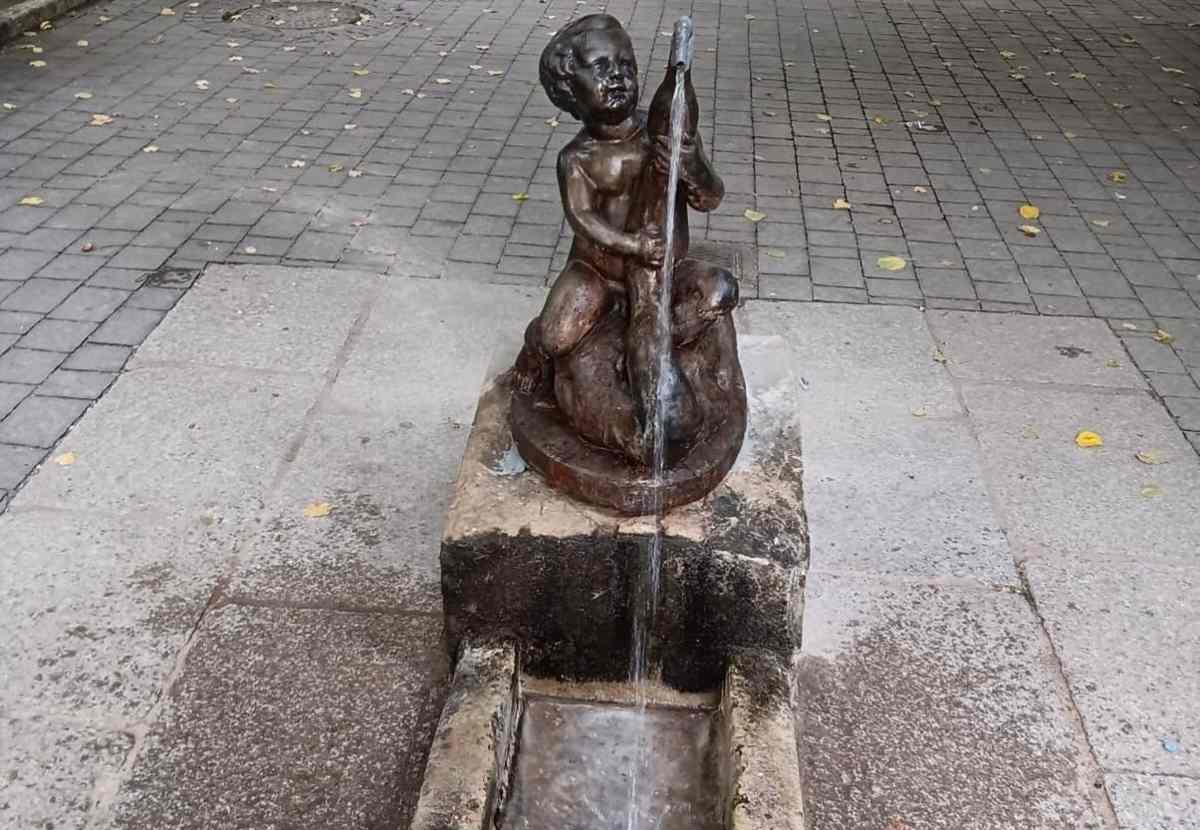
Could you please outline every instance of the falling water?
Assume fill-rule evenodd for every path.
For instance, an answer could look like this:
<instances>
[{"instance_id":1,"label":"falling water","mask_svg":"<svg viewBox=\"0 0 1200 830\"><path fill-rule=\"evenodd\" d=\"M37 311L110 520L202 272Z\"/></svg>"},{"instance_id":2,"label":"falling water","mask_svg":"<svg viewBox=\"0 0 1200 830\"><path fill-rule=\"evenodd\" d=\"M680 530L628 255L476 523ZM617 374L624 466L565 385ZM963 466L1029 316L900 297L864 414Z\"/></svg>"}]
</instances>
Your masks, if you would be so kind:
<instances>
[{"instance_id":1,"label":"falling water","mask_svg":"<svg viewBox=\"0 0 1200 830\"><path fill-rule=\"evenodd\" d=\"M647 700L647 686L653 674L649 655L650 642L657 608L663 536L663 509L662 486L666 476L666 435L664 402L670 392L672 321L671 303L674 262L676 199L679 185L685 106L685 66L677 63L670 121L671 152L666 195L663 240L666 253L660 275L655 332L658 360L655 391L650 412L653 480L655 484L649 510L655 517L655 532L650 542L643 585L638 593L634 610L630 679L635 686L637 706L644 717ZM630 797L626 824L627 830L640 830L641 800L646 800L646 812L650 813L651 793L639 794L638 785L649 762L647 734L639 728L637 750L632 760L630 774ZM649 827L656 827L663 817L650 818Z\"/></svg>"}]
</instances>

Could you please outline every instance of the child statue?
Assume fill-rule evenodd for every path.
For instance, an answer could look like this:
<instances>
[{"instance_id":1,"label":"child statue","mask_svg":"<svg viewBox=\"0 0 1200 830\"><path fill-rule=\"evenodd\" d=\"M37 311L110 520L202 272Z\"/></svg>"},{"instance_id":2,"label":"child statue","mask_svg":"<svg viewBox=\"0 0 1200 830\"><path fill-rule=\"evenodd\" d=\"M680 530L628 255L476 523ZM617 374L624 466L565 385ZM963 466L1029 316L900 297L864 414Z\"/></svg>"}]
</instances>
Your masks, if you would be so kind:
<instances>
[{"instance_id":1,"label":"child statue","mask_svg":"<svg viewBox=\"0 0 1200 830\"><path fill-rule=\"evenodd\" d=\"M665 205L670 154L670 109L677 68L671 66L646 116L638 112L638 69L631 41L617 19L602 13L577 19L556 34L541 54L540 80L552 103L582 121L582 128L558 156L557 175L564 212L575 235L568 262L551 289L542 312L529 324L513 376L515 394L532 400L535 407L556 410L584 441L622 455L627 461L644 466L650 461L650 399L661 356L655 330L662 267L669 256L674 264L667 384L669 400L658 402L665 414L669 458L678 459L727 421L730 395L739 396L742 418L736 429L744 430L744 394L731 313L738 303L738 283L728 270L688 257L687 207L706 212L720 205L724 186L707 157L696 129L698 118L695 94L685 70L686 112L676 204ZM667 252L662 234L667 210L674 210L674 249Z\"/></svg>"}]
</instances>

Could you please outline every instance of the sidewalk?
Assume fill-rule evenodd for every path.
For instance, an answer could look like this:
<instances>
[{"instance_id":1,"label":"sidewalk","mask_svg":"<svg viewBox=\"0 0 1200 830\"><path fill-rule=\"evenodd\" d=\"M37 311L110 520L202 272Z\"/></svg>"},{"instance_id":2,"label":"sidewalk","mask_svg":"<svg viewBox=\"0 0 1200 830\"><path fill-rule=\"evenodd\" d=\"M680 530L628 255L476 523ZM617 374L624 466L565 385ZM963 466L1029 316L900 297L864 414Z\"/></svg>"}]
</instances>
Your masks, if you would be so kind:
<instances>
[{"instance_id":1,"label":"sidewalk","mask_svg":"<svg viewBox=\"0 0 1200 830\"><path fill-rule=\"evenodd\" d=\"M0 781L0 828L406 827L446 684L436 552L442 520L484 374L513 350L567 249L552 164L573 128L537 88L535 62L546 36L591 0L356 3L372 17L324 28L333 10L268 5L227 23L217 3L101 3L0 51L0 139L0 511ZM729 189L725 204L692 230L739 260L745 304L738 321L751 392L796 402L811 545L797 702L809 819L817 830L1011 828L1172 830L1200 828L1200 616L1195 603L1200 522L1200 185L1199 30L1195 5L1133 2L999 4L752 3L609 3L630 26L650 84L677 14L695 14L704 138ZM1082 429L1099 433L1103 447L1076 446ZM880 256L904 257L903 270L884 270Z\"/></svg>"},{"instance_id":2,"label":"sidewalk","mask_svg":"<svg viewBox=\"0 0 1200 830\"><path fill-rule=\"evenodd\" d=\"M57 460L38 471L0 519L6 562L4 687L4 827L405 827L446 686L437 559L440 529L484 374L516 353L524 320L540 305L541 290L338 271L251 267L212 267L140 350L113 388L54 451ZM803 448L805 507L811 542L798 696L802 770L810 818L818 828L1189 828L1197 826L1200 620L1195 604L1200 463L1102 321L751 300L738 318L753 414L762 400L792 399ZM1103 448L1079 448L1074 435L1085 427L1102 435Z\"/></svg>"}]
</instances>

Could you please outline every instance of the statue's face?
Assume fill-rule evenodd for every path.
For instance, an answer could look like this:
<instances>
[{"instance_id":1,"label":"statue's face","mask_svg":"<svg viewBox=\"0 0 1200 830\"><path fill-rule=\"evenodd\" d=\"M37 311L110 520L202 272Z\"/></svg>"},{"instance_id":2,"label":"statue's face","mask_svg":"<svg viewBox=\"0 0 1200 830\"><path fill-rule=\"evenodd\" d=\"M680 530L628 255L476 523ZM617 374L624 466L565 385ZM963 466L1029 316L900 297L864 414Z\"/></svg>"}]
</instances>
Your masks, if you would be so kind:
<instances>
[{"instance_id":1,"label":"statue's face","mask_svg":"<svg viewBox=\"0 0 1200 830\"><path fill-rule=\"evenodd\" d=\"M582 121L596 121L608 124L620 123L635 111L638 98L638 87L636 61L631 42L623 31L615 30L587 31L576 45L573 85L577 111Z\"/></svg>"}]
</instances>

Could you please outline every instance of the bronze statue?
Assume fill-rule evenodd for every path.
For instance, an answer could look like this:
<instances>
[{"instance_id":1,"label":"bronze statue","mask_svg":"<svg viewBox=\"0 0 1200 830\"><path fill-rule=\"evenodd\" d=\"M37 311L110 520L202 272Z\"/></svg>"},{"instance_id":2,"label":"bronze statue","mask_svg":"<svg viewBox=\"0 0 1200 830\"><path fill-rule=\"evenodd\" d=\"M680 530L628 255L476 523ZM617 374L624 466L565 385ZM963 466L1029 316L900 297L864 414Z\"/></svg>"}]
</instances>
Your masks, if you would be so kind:
<instances>
[{"instance_id":1,"label":"bronze statue","mask_svg":"<svg viewBox=\"0 0 1200 830\"><path fill-rule=\"evenodd\" d=\"M618 21L607 14L593 14L576 20L557 33L541 54L540 79L553 104L582 121L582 129L559 154L557 172L564 212L575 235L567 265L555 281L540 315L529 324L513 376L513 431L520 453L554 485L582 499L636 515L699 499L719 483L735 459L745 431L746 402L732 316L738 297L737 281L728 270L688 257L687 207L706 212L717 208L725 192L697 134L698 110L690 72L690 19L677 24L671 63L646 115L638 112L638 70L631 41ZM671 149L671 111L678 73L684 72L682 125L672 251L667 251L663 236ZM668 256L672 265L669 351L664 356L655 330ZM651 468L654 439L650 421L656 409L661 413L667 465L660 477Z\"/></svg>"}]
</instances>

